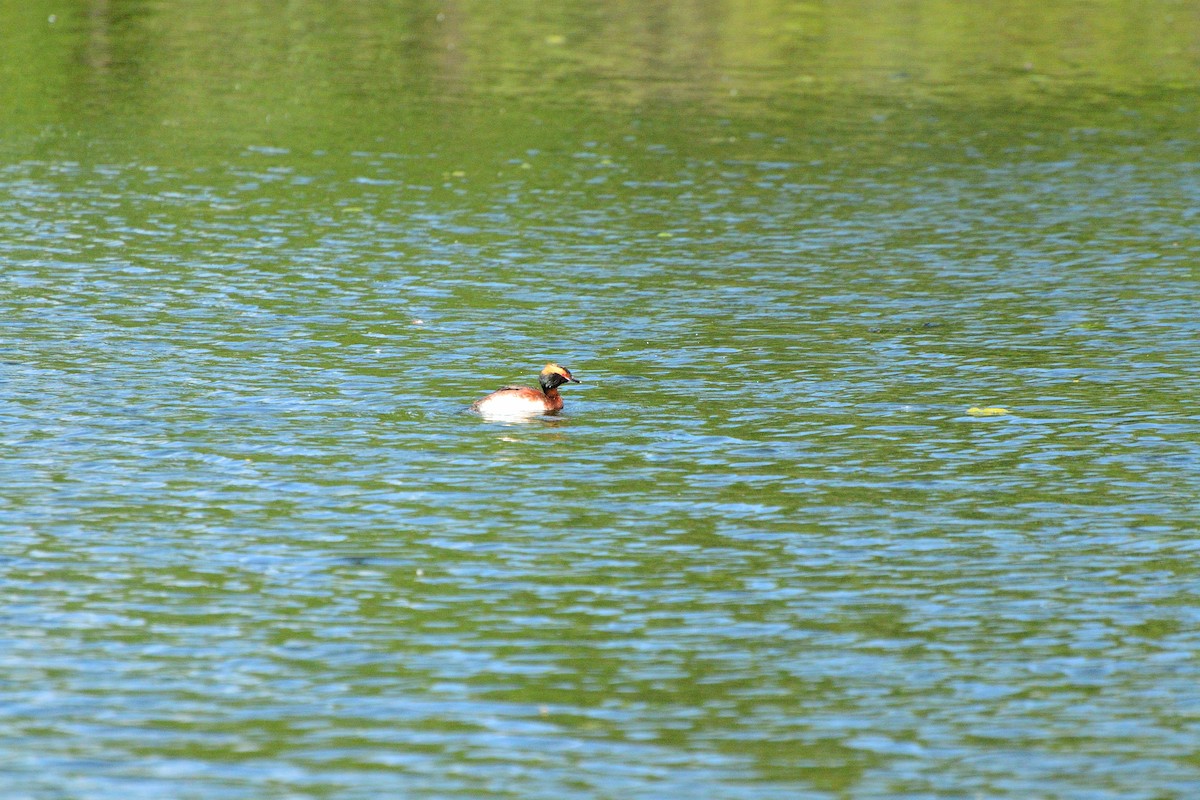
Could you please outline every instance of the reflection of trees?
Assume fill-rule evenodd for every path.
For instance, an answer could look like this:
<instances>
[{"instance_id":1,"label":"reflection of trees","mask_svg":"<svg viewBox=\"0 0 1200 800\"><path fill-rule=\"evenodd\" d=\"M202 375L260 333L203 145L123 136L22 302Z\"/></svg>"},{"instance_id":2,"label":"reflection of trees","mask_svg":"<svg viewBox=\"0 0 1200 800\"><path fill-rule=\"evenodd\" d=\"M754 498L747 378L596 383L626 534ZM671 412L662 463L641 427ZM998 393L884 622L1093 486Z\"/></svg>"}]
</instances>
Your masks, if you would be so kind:
<instances>
[{"instance_id":1,"label":"reflection of trees","mask_svg":"<svg viewBox=\"0 0 1200 800\"><path fill-rule=\"evenodd\" d=\"M109 27L109 0L90 0L87 6L87 30L88 34L86 42L85 61L90 68L97 71L102 71L108 68L111 62Z\"/></svg>"},{"instance_id":2,"label":"reflection of trees","mask_svg":"<svg viewBox=\"0 0 1200 800\"><path fill-rule=\"evenodd\" d=\"M1084 89L1127 91L1168 82L1189 84L1200 67L1200 12L1181 4L1124 0L1088 4L1023 0L1006 3L967 3L939 0L892 3L869 0L822 4L775 0L584 0L547 4L526 0L467 2L457 0L254 0L148 4L126 0L87 0L49 26L17 11L0 11L6 29L8 57L27 69L10 73L0 94L7 107L45 108L49 99L67 109L131 108L163 121L178 119L264 118L263 124L304 124L346 108L389 116L399 108L428 109L447 97L591 101L605 108L683 101L753 110L754 104L837 93L895 96L955 94L990 99L1042 97Z\"/></svg>"},{"instance_id":3,"label":"reflection of trees","mask_svg":"<svg viewBox=\"0 0 1200 800\"><path fill-rule=\"evenodd\" d=\"M103 70L126 45L109 38L145 36L156 42L154 71L164 83L205 82L214 69L256 80L290 82L320 94L325 85L351 93L365 84L428 97L446 91L519 93L563 82L609 95L610 102L643 99L640 93L703 95L789 86L870 84L895 92L897 74L947 85L966 75L1015 80L1031 72L1086 75L1111 84L1140 83L1153 63L1155 76L1195 74L1200 14L1134 0L1094 4L1035 1L996 4L930 0L907 3L856 2L812 5L781 0L583 1L549 5L526 0L481 3L296 0L283 5L262 0L234 3L212 0L164 5L127 4L117 0L89 0L86 64Z\"/></svg>"}]
</instances>

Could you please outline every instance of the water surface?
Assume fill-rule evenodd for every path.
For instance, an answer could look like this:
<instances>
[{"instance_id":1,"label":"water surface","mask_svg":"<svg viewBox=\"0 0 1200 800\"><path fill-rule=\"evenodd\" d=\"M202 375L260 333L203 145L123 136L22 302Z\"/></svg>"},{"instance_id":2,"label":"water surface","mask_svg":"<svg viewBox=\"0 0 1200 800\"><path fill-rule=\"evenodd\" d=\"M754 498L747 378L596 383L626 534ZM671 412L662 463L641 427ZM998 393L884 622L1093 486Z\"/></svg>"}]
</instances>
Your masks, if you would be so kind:
<instances>
[{"instance_id":1,"label":"water surface","mask_svg":"<svg viewBox=\"0 0 1200 800\"><path fill-rule=\"evenodd\" d=\"M924 2L897 10L704 4L635 11L602 4L534 15L518 4L194 5L86 2L0 6L13 46L4 58L6 132L0 138L0 421L0 582L6 597L0 641L0 779L9 798L681 797L1190 797L1198 784L1196 489L1200 482L1200 427L1195 409L1200 187L1194 15L1181 3L1013 4L1007 12ZM563 415L520 424L488 422L465 408L502 383L530 382L549 359L575 372Z\"/></svg>"}]
</instances>

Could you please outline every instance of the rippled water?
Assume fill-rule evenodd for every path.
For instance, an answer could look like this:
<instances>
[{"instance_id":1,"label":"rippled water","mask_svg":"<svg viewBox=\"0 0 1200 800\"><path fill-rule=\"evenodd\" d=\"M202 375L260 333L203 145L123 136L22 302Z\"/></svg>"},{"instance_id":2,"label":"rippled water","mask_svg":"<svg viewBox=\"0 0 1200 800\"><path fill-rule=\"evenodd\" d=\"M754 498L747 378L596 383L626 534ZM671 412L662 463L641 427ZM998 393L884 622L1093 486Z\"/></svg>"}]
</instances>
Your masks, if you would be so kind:
<instances>
[{"instance_id":1,"label":"rippled water","mask_svg":"<svg viewBox=\"0 0 1200 800\"><path fill-rule=\"evenodd\" d=\"M447 99L438 125L354 145L313 147L301 132L248 140L225 152L176 152L85 132L7 140L0 176L0 395L1 777L7 797L165 798L384 797L1189 797L1200 783L1200 624L1194 524L1200 475L1200 421L1195 410L1200 186L1195 100L1182 96L973 116L950 104L881 101L863 128L853 108L826 118L663 107L529 121L508 137L472 127L485 114L472 97ZM547 359L566 364L584 383L564 388L565 413L520 424L484 421L466 406L503 383L531 383ZM1004 407L1002 416L972 416L970 407Z\"/></svg>"}]
</instances>

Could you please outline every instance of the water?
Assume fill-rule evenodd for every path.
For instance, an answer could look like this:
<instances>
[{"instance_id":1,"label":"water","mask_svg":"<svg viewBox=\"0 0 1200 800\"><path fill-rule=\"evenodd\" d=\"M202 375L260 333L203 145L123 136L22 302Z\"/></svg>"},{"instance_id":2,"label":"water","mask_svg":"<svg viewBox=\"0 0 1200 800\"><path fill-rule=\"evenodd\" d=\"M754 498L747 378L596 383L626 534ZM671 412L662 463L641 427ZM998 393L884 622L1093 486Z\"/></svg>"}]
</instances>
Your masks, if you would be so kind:
<instances>
[{"instance_id":1,"label":"water","mask_svg":"<svg viewBox=\"0 0 1200 800\"><path fill-rule=\"evenodd\" d=\"M1200 475L1195 363L1199 186L1192 20L1165 2L1151 21L1130 4L1015 6L924 23L882 12L769 8L766 41L754 9L633 14L599 6L525 20L508 7L363 6L331 18L320 4L292 3L285 19L252 7L3 8L16 57L36 60L40 77L6 81L11 120L1 140L0 579L5 595L0 642L0 783L11 798L719 797L724 798L1191 797L1198 785L1196 490ZM485 421L465 408L504 382L530 383L549 359L574 372L563 415L516 424ZM991 30L1026 30L1024 43L997 48Z\"/></svg>"}]
</instances>

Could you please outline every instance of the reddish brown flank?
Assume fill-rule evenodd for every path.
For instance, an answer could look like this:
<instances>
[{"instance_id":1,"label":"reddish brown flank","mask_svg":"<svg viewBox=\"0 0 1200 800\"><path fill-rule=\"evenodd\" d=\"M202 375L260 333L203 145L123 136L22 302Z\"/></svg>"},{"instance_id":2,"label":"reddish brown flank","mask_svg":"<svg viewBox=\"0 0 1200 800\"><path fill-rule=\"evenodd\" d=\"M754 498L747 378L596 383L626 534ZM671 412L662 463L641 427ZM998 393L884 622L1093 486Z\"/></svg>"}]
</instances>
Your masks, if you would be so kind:
<instances>
[{"instance_id":1,"label":"reddish brown flank","mask_svg":"<svg viewBox=\"0 0 1200 800\"><path fill-rule=\"evenodd\" d=\"M539 374L539 389L520 386L505 386L472 404L473 409L485 415L505 416L510 415L533 415L560 411L563 407L563 400L557 388L565 382L579 383L566 368L554 363L548 363Z\"/></svg>"}]
</instances>

